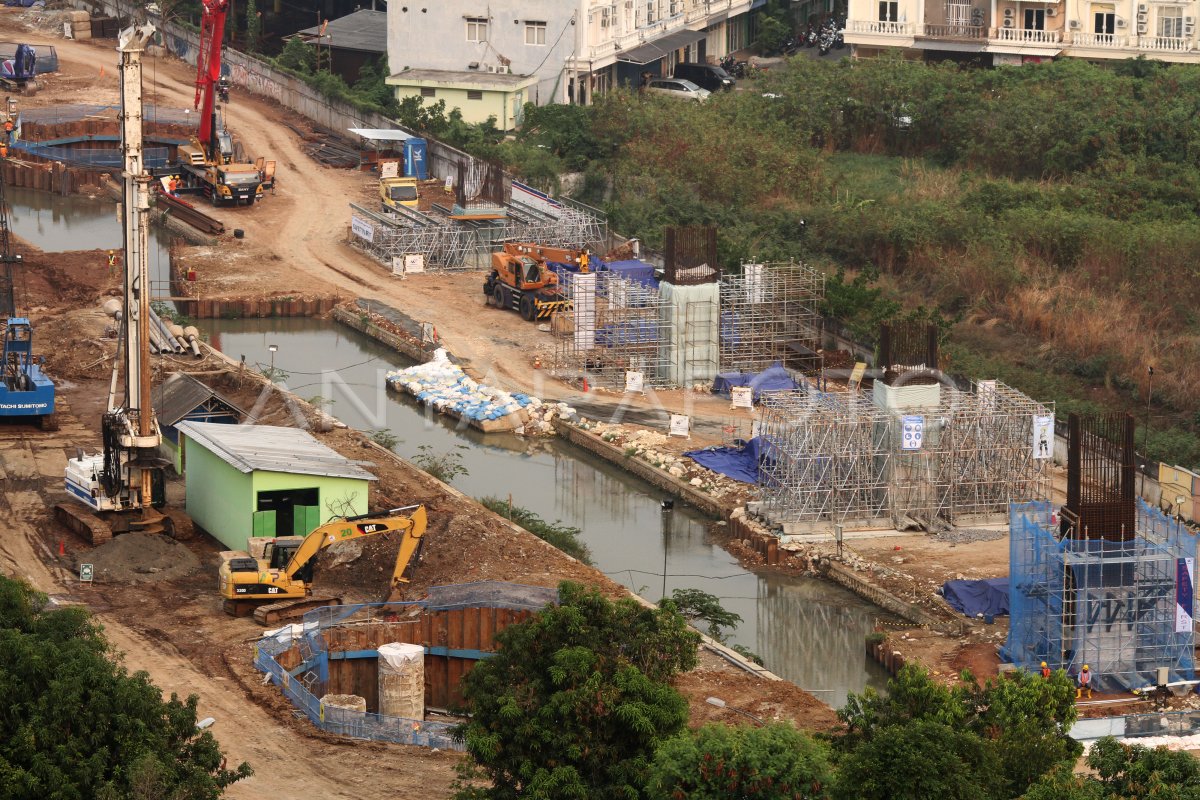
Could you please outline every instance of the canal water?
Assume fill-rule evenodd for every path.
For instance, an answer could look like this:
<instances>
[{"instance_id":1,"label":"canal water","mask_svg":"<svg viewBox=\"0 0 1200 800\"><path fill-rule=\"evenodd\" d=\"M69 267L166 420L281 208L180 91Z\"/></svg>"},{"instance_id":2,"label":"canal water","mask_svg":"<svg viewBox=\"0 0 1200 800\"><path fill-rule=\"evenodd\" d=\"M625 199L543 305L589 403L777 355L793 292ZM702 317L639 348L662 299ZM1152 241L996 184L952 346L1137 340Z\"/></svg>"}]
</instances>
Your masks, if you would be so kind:
<instances>
[{"instance_id":1,"label":"canal water","mask_svg":"<svg viewBox=\"0 0 1200 800\"><path fill-rule=\"evenodd\" d=\"M22 187L5 187L5 196L9 205L10 230L20 238L47 252L75 250L120 250L123 245L122 227L118 214L119 204L111 200L98 200L79 195L61 196L53 193ZM151 225L148 261L153 296L169 296L169 257L170 233L159 226Z\"/></svg>"},{"instance_id":2,"label":"canal water","mask_svg":"<svg viewBox=\"0 0 1200 800\"><path fill-rule=\"evenodd\" d=\"M457 453L466 472L451 481L460 490L473 497L499 496L549 519L580 528L597 568L653 603L676 588L697 588L721 598L722 605L744 619L730 639L760 654L768 668L837 708L844 704L848 692L886 684L884 670L865 656L864 640L881 611L844 589L820 580L747 571L713 539L711 520L678 502L672 511L662 511L660 491L593 455L556 439L531 441L510 435L483 434L443 417L431 417L408 397L385 391L384 373L413 363L353 330L332 322L304 319L206 320L200 325L214 347L252 367L275 371L289 390L310 401L327 401L326 409L352 427L370 431L385 429L399 440L393 449L408 459L423 453Z\"/></svg>"}]
</instances>

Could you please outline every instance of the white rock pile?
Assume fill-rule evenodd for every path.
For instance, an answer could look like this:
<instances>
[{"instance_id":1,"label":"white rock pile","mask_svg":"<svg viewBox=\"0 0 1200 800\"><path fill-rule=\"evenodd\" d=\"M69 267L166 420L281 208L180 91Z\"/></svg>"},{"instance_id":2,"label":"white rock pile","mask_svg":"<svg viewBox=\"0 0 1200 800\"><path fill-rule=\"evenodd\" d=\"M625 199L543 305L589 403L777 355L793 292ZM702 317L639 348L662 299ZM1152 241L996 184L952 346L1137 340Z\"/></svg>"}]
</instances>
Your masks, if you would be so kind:
<instances>
[{"instance_id":1,"label":"white rock pile","mask_svg":"<svg viewBox=\"0 0 1200 800\"><path fill-rule=\"evenodd\" d=\"M508 391L480 383L471 378L458 366L450 362L444 349L439 348L431 361L405 369L388 372L384 380L394 389L405 391L441 413L459 417L478 424L493 423L518 433L542 433L551 431L554 418L569 420L575 416L574 410L565 403L547 403L536 397L524 393Z\"/></svg>"}]
</instances>

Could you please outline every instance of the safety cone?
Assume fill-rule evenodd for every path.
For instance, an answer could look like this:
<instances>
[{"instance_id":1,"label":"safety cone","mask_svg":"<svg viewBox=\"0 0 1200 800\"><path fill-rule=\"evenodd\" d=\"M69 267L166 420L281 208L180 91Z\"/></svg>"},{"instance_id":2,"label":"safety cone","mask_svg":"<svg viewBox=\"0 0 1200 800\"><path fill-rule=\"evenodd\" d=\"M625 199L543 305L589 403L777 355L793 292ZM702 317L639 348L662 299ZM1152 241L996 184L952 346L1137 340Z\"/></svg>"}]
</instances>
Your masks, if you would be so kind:
<instances>
[{"instance_id":1,"label":"safety cone","mask_svg":"<svg viewBox=\"0 0 1200 800\"><path fill-rule=\"evenodd\" d=\"M587 393L591 390L588 382L586 378L583 378L582 383L582 392Z\"/></svg>"},{"instance_id":2,"label":"safety cone","mask_svg":"<svg viewBox=\"0 0 1200 800\"><path fill-rule=\"evenodd\" d=\"M65 542L61 539L59 543L58 553L61 557L65 555Z\"/></svg>"}]
</instances>

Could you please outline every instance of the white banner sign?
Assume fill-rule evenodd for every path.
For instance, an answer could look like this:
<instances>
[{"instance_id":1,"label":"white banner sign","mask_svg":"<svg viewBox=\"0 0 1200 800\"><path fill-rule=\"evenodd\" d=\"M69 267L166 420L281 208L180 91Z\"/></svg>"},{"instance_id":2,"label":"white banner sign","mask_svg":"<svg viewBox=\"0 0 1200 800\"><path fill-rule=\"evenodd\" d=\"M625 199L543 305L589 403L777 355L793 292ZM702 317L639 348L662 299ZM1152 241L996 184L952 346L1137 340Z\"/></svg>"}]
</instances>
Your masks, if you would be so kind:
<instances>
[{"instance_id":1,"label":"white banner sign","mask_svg":"<svg viewBox=\"0 0 1200 800\"><path fill-rule=\"evenodd\" d=\"M404 256L404 269L406 274L420 273L424 272L424 254L408 254Z\"/></svg>"},{"instance_id":2,"label":"white banner sign","mask_svg":"<svg viewBox=\"0 0 1200 800\"><path fill-rule=\"evenodd\" d=\"M399 162L394 160L389 161L384 161L380 162L380 174L381 178L395 178L399 176Z\"/></svg>"},{"instance_id":3,"label":"white banner sign","mask_svg":"<svg viewBox=\"0 0 1200 800\"><path fill-rule=\"evenodd\" d=\"M731 390L732 408L753 408L753 396L751 387L733 387Z\"/></svg>"},{"instance_id":4,"label":"white banner sign","mask_svg":"<svg viewBox=\"0 0 1200 800\"><path fill-rule=\"evenodd\" d=\"M392 273L395 275L403 275L404 271L404 262L402 256L392 256Z\"/></svg>"},{"instance_id":5,"label":"white banner sign","mask_svg":"<svg viewBox=\"0 0 1200 800\"><path fill-rule=\"evenodd\" d=\"M1054 420L1053 416L1045 416L1035 415L1033 419L1033 432L1032 451L1034 459L1050 459L1053 455Z\"/></svg>"},{"instance_id":6,"label":"white banner sign","mask_svg":"<svg viewBox=\"0 0 1200 800\"><path fill-rule=\"evenodd\" d=\"M373 242L374 227L367 221L355 215L352 215L351 222L351 230L354 235L368 242Z\"/></svg>"},{"instance_id":7,"label":"white banner sign","mask_svg":"<svg viewBox=\"0 0 1200 800\"><path fill-rule=\"evenodd\" d=\"M670 421L669 434L673 436L690 437L690 417L686 415L670 414Z\"/></svg>"},{"instance_id":8,"label":"white banner sign","mask_svg":"<svg viewBox=\"0 0 1200 800\"><path fill-rule=\"evenodd\" d=\"M925 420L923 416L919 415L910 415L902 417L902 449L909 451L920 450L922 446Z\"/></svg>"},{"instance_id":9,"label":"white banner sign","mask_svg":"<svg viewBox=\"0 0 1200 800\"><path fill-rule=\"evenodd\" d=\"M638 392L640 393L644 391L644 373L637 371L626 371L625 376L625 392Z\"/></svg>"}]
</instances>

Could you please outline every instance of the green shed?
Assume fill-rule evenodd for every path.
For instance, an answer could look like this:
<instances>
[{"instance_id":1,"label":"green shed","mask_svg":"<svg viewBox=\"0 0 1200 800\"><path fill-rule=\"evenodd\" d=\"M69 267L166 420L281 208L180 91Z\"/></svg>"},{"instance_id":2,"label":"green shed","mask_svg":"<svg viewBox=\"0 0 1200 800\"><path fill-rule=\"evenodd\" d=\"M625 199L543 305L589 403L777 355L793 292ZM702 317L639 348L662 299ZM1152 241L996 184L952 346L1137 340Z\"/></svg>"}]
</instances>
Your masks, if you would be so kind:
<instances>
[{"instance_id":1,"label":"green shed","mask_svg":"<svg viewBox=\"0 0 1200 800\"><path fill-rule=\"evenodd\" d=\"M182 447L186 495L186 510L195 524L232 550L246 550L248 537L304 535L334 517L358 515L368 512L369 482L377 478L363 468L365 463L347 459L302 430L288 427L226 424L182 421L176 425Z\"/></svg>"}]
</instances>

